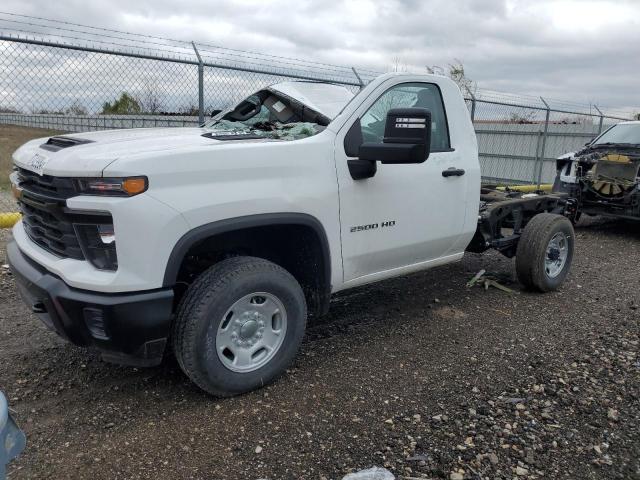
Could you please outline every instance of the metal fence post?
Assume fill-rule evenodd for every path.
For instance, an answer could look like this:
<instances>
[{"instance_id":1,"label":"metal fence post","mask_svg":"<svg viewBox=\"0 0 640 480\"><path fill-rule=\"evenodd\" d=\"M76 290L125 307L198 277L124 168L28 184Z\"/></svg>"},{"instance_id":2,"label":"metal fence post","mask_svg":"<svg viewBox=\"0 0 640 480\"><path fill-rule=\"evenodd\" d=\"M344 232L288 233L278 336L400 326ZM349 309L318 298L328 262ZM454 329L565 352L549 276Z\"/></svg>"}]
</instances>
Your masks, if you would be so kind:
<instances>
[{"instance_id":1,"label":"metal fence post","mask_svg":"<svg viewBox=\"0 0 640 480\"><path fill-rule=\"evenodd\" d=\"M536 133L536 146L533 167L531 173L531 183L534 183L537 177L538 165L540 158L540 149L542 133L539 129Z\"/></svg>"},{"instance_id":2,"label":"metal fence post","mask_svg":"<svg viewBox=\"0 0 640 480\"><path fill-rule=\"evenodd\" d=\"M195 42L191 41L192 45L198 61L198 102L199 122L200 126L204 124L204 66L201 57L197 48Z\"/></svg>"},{"instance_id":3,"label":"metal fence post","mask_svg":"<svg viewBox=\"0 0 640 480\"><path fill-rule=\"evenodd\" d=\"M471 118L472 124L475 120L476 102L476 98L474 94L467 88L468 93L471 98Z\"/></svg>"},{"instance_id":4,"label":"metal fence post","mask_svg":"<svg viewBox=\"0 0 640 480\"><path fill-rule=\"evenodd\" d=\"M364 84L360 76L356 70L355 67L351 67L353 72L357 79L359 84L359 88L361 91L364 87Z\"/></svg>"},{"instance_id":5,"label":"metal fence post","mask_svg":"<svg viewBox=\"0 0 640 480\"><path fill-rule=\"evenodd\" d=\"M537 178L537 185L539 189L540 187L545 155L546 142L548 133L549 122L550 118L550 112L551 110L549 104L545 101L543 97L539 97L546 107L545 125L542 138L542 143L540 151Z\"/></svg>"},{"instance_id":6,"label":"metal fence post","mask_svg":"<svg viewBox=\"0 0 640 480\"><path fill-rule=\"evenodd\" d=\"M598 132L598 136L601 132L602 134L603 125L604 115L601 111L597 106L598 105L594 105L595 110L596 109L600 116L599 123Z\"/></svg>"}]
</instances>

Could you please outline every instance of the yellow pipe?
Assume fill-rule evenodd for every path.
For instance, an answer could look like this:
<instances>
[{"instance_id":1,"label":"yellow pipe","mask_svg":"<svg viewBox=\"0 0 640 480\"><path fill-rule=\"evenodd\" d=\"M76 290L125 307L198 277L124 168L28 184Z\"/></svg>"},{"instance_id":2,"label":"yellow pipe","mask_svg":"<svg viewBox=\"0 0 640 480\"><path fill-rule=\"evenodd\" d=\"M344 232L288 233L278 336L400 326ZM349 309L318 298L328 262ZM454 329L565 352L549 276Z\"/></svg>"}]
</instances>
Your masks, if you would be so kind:
<instances>
[{"instance_id":1,"label":"yellow pipe","mask_svg":"<svg viewBox=\"0 0 640 480\"><path fill-rule=\"evenodd\" d=\"M0 228L10 228L14 226L21 218L21 214L17 212L13 212L9 213L0 213Z\"/></svg>"},{"instance_id":2,"label":"yellow pipe","mask_svg":"<svg viewBox=\"0 0 640 480\"><path fill-rule=\"evenodd\" d=\"M518 185L501 187L497 187L497 190L505 191L507 188L511 191L516 191L526 193L533 193L539 191L551 192L553 185L551 184L543 184L539 186L535 185Z\"/></svg>"}]
</instances>

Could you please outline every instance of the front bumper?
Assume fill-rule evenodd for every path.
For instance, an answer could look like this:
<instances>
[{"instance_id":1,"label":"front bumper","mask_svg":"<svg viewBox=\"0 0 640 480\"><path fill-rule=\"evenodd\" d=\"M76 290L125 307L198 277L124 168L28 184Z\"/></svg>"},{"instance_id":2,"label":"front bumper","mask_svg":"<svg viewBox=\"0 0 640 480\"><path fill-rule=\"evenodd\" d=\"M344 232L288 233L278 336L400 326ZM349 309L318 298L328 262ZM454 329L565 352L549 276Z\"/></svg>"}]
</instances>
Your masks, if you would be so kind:
<instances>
[{"instance_id":1,"label":"front bumper","mask_svg":"<svg viewBox=\"0 0 640 480\"><path fill-rule=\"evenodd\" d=\"M95 347L100 351L104 360L116 363L139 366L151 366L159 364L162 360L171 324L174 294L172 288L128 293L98 293L69 287L66 283L25 256L13 239L7 245L7 258L21 295L26 303L45 325L73 344Z\"/></svg>"}]
</instances>

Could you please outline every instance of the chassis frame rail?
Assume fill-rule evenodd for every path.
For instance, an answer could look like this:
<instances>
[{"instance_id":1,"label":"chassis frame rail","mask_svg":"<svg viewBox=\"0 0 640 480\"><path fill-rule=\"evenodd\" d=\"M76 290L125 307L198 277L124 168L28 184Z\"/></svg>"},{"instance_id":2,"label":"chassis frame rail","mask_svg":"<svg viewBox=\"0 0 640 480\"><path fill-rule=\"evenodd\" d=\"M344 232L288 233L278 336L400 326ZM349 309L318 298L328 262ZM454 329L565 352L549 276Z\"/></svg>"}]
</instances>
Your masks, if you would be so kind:
<instances>
[{"instance_id":1,"label":"chassis frame rail","mask_svg":"<svg viewBox=\"0 0 640 480\"><path fill-rule=\"evenodd\" d=\"M529 221L537 214L545 212L558 214L570 217L575 214L575 200L563 194L546 194L542 192L534 194L523 194L519 192L506 192L491 188L482 188L480 208L478 218L478 227L472 240L467 248L469 252L480 253L493 248L509 258L515 256L518 242L524 229Z\"/></svg>"}]
</instances>

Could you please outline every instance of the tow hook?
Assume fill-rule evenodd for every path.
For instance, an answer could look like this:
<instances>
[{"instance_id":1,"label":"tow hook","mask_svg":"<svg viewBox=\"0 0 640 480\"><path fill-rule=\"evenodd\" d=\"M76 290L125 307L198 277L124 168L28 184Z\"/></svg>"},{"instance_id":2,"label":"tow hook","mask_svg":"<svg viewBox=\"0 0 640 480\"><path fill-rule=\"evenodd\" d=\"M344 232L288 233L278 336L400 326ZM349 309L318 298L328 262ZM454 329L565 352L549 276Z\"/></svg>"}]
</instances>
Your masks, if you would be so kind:
<instances>
[{"instance_id":1,"label":"tow hook","mask_svg":"<svg viewBox=\"0 0 640 480\"><path fill-rule=\"evenodd\" d=\"M44 303L40 302L35 302L37 303L32 304L31 311L32 309L32 313L39 314L46 313L47 311L45 306Z\"/></svg>"}]
</instances>

